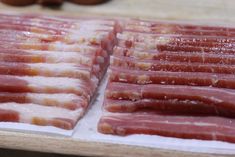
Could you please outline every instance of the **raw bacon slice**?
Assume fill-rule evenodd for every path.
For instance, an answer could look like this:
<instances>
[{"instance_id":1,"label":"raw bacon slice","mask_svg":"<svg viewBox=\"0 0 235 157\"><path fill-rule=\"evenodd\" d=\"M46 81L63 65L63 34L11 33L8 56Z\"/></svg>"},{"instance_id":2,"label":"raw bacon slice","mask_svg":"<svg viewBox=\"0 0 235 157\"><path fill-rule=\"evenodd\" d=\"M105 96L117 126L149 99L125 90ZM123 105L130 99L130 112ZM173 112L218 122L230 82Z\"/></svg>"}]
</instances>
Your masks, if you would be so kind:
<instances>
[{"instance_id":1,"label":"raw bacon slice","mask_svg":"<svg viewBox=\"0 0 235 157\"><path fill-rule=\"evenodd\" d=\"M174 42L181 43L179 42L191 43L196 45L202 43L212 43L223 44L234 43L235 41L235 39L231 37L227 37L217 36L216 35L212 36L208 36L192 35L194 34L189 35L185 35L169 34L157 34L145 33L128 31L124 31L122 32L117 34L117 37L122 40L127 40L129 39L136 42L142 42L151 41L155 43L163 42L174 43Z\"/></svg>"},{"instance_id":2,"label":"raw bacon slice","mask_svg":"<svg viewBox=\"0 0 235 157\"><path fill-rule=\"evenodd\" d=\"M110 83L106 90L106 95L107 101L105 102L105 106L108 110L121 112L130 111L150 109L153 111L159 111L163 113L180 114L209 114L223 116L231 117L235 117L235 104L233 100L234 96L234 90L217 88L211 87L196 87L192 86L172 85L138 85L122 83ZM133 100L131 101L120 101L122 100ZM108 100L113 99L115 100Z\"/></svg>"},{"instance_id":3,"label":"raw bacon slice","mask_svg":"<svg viewBox=\"0 0 235 157\"><path fill-rule=\"evenodd\" d=\"M178 29L184 29L201 30L206 30L210 31L211 30L228 31L234 32L235 30L233 27L223 26L219 25L215 23L214 25L203 25L196 23L189 22L191 23L186 22L172 21L157 21L138 19L132 19L130 20L125 21L125 26L130 25L152 27L157 27L161 26L163 27L170 26L174 27Z\"/></svg>"},{"instance_id":4,"label":"raw bacon slice","mask_svg":"<svg viewBox=\"0 0 235 157\"><path fill-rule=\"evenodd\" d=\"M76 52L69 52L49 51L40 51L26 50L8 49L6 50L0 50L0 61L7 62L15 62L34 63L75 63L78 65L82 65L91 66L95 64L100 64L104 62L104 59L100 58L100 59L95 57L95 55L90 55L80 54Z\"/></svg>"},{"instance_id":5,"label":"raw bacon slice","mask_svg":"<svg viewBox=\"0 0 235 157\"><path fill-rule=\"evenodd\" d=\"M113 29L110 28L114 28L118 24L113 20L108 20L104 19L100 20L96 19L81 19L77 18L73 20L72 21L70 17L66 19L62 19L58 17L53 17L37 16L25 17L27 16L21 17L23 16L10 16L0 15L1 21L3 23L15 25L28 26L37 27L47 29L52 29L67 32L73 31L75 30L80 31L89 30L89 32L97 30L109 31ZM49 23L51 24L49 25L45 25Z\"/></svg>"},{"instance_id":6,"label":"raw bacon slice","mask_svg":"<svg viewBox=\"0 0 235 157\"><path fill-rule=\"evenodd\" d=\"M0 28L0 35L2 38L1 40L16 42L22 41L23 40L27 42L63 42L69 44L86 44L91 46L94 45L94 46L101 45L101 46L107 44L102 40L108 38L107 41L109 38L112 42L113 38L114 37L106 37L107 33L105 32L95 32L88 35L83 35L86 33L74 33L77 34L73 36L71 35L56 35L42 34L25 32L13 30L1 30Z\"/></svg>"},{"instance_id":7,"label":"raw bacon slice","mask_svg":"<svg viewBox=\"0 0 235 157\"><path fill-rule=\"evenodd\" d=\"M88 106L88 102L82 97L72 94L63 94L57 93L59 94L49 94L31 93L6 93L0 92L0 103L14 102L19 103L32 103L41 105L46 106L54 106L68 109L73 110L80 108L85 108Z\"/></svg>"},{"instance_id":8,"label":"raw bacon slice","mask_svg":"<svg viewBox=\"0 0 235 157\"><path fill-rule=\"evenodd\" d=\"M109 51L111 51L115 41L115 30L114 26L110 26L99 24L100 23L93 24L89 21L84 21L70 22L52 22L49 26L48 23L52 21L44 20L40 20L40 17L36 19L29 18L17 19L14 20L10 19L0 19L1 23L6 24L16 25L20 23L21 27L26 27L25 30L30 30L30 32L41 33L41 31L44 35L46 32L49 36L52 33L47 33L49 29L57 33L53 34L56 35L63 35L63 37L61 36L54 36L46 38L43 39L47 42L49 38L53 41L62 41L70 43L89 43L92 45L99 45L103 48ZM9 27L4 26L1 28L6 29ZM99 33L103 34L99 37ZM39 27L39 30L36 28ZM98 21L93 22L94 23Z\"/></svg>"},{"instance_id":9,"label":"raw bacon slice","mask_svg":"<svg viewBox=\"0 0 235 157\"><path fill-rule=\"evenodd\" d=\"M0 74L11 75L18 75L22 76L26 75L30 76L34 76L41 75L39 76L58 77L63 77L76 78L80 78L86 80L90 80L92 76L92 69L88 67L82 66L77 66L76 64L62 63L57 64L39 63L30 64L22 63L16 63L0 62Z\"/></svg>"},{"instance_id":10,"label":"raw bacon slice","mask_svg":"<svg viewBox=\"0 0 235 157\"><path fill-rule=\"evenodd\" d=\"M109 57L116 41L116 33L120 30L119 25L116 20L88 18L70 18L64 19L61 17L52 16L32 15L0 14L0 109L0 121L6 121L27 123L39 125L53 126L65 129L73 129L76 123L86 110L94 97L99 83L104 74L109 63Z\"/></svg>"},{"instance_id":11,"label":"raw bacon slice","mask_svg":"<svg viewBox=\"0 0 235 157\"><path fill-rule=\"evenodd\" d=\"M114 134L123 136L131 134L148 134L165 136L170 137L175 137L189 139L214 140L217 140L229 142L235 142L234 132L235 133L234 119L225 118L219 117L202 117L180 116L173 116L150 114L113 114L111 115L103 116L100 120L98 126L98 131L105 134Z\"/></svg>"},{"instance_id":12,"label":"raw bacon slice","mask_svg":"<svg viewBox=\"0 0 235 157\"><path fill-rule=\"evenodd\" d=\"M178 52L171 52L167 51L161 52L145 51L141 51L133 49L128 49L120 47L115 47L113 56L117 56L118 57L122 56L129 57L134 59L138 59L142 60L146 59L153 60L158 60L163 61L163 60L167 61L192 63L196 62L201 63L206 63L225 64L235 64L235 59L234 55L213 54L209 54L205 53L204 54L200 53L196 53Z\"/></svg>"},{"instance_id":13,"label":"raw bacon slice","mask_svg":"<svg viewBox=\"0 0 235 157\"><path fill-rule=\"evenodd\" d=\"M96 56L101 56L106 57L108 56L107 52L102 49L98 47L93 47L85 45L78 45L74 44L70 45L63 43L57 42L59 43L34 43L16 42L12 42L2 41L0 44L0 48L4 50L14 49L27 50L37 50L42 51L40 50L47 51L45 50L52 51L71 52L76 52L80 54L83 54L92 55L96 54Z\"/></svg>"},{"instance_id":14,"label":"raw bacon slice","mask_svg":"<svg viewBox=\"0 0 235 157\"><path fill-rule=\"evenodd\" d=\"M203 47L207 48L214 47L218 47L233 48L235 44L235 42L233 38L229 38L217 37L216 36L212 37L191 36L184 36L164 35L154 35L142 33L133 33L125 32L121 34L116 35L118 36L117 37L121 43L125 43L123 42L126 41L126 47L128 42L129 45L142 45L139 43L144 43L150 47L157 47L157 45L171 45L184 46Z\"/></svg>"},{"instance_id":15,"label":"raw bacon slice","mask_svg":"<svg viewBox=\"0 0 235 157\"><path fill-rule=\"evenodd\" d=\"M154 60L138 60L128 57L119 57L111 56L111 65L129 69L137 70L156 71L163 71L182 72L201 72L216 73L220 73L235 74L235 67L232 65L211 64L205 63L206 64L197 63L193 63L189 64L184 62L174 62Z\"/></svg>"},{"instance_id":16,"label":"raw bacon slice","mask_svg":"<svg viewBox=\"0 0 235 157\"><path fill-rule=\"evenodd\" d=\"M197 72L198 73L190 72L180 72L158 71L143 71L137 70L121 69L117 67L112 66L109 70L109 76L110 74L109 80L112 82L121 82L125 83L142 84L152 84L181 85L202 86L209 86L223 88L229 88L234 89L235 87L235 76L232 74L224 74Z\"/></svg>"},{"instance_id":17,"label":"raw bacon slice","mask_svg":"<svg viewBox=\"0 0 235 157\"><path fill-rule=\"evenodd\" d=\"M60 77L49 77L35 76L31 77L27 76L18 76L4 75L0 75L0 83L1 81L0 88L0 92L18 92L16 93L24 92L45 93L72 93L77 95L86 97L90 100L90 96L94 91L95 85L92 84L92 82L88 82L77 79L68 78Z\"/></svg>"},{"instance_id":18,"label":"raw bacon slice","mask_svg":"<svg viewBox=\"0 0 235 157\"><path fill-rule=\"evenodd\" d=\"M164 22L148 22L140 20L141 21L136 21L133 23L128 21L125 25L124 29L138 32L154 33L173 34L178 34L185 35L189 34L204 35L208 35L227 36L233 36L235 31L234 32L234 28L229 27L213 26L206 26L191 24L182 23Z\"/></svg>"},{"instance_id":19,"label":"raw bacon slice","mask_svg":"<svg viewBox=\"0 0 235 157\"><path fill-rule=\"evenodd\" d=\"M145 42L147 43L140 42L136 42L129 40L119 40L118 38L118 46L124 47L127 48L133 48L139 50L145 51L146 50L154 50L158 52L165 51L174 51L192 52L211 53L222 53L222 52L226 54L233 54L235 53L234 49L234 45L228 44L229 45L228 48L223 46L219 45L212 47L207 47L209 46L204 47L200 46L182 45L177 45L168 43L168 41L159 41L159 43L155 44L156 43L151 43Z\"/></svg>"},{"instance_id":20,"label":"raw bacon slice","mask_svg":"<svg viewBox=\"0 0 235 157\"><path fill-rule=\"evenodd\" d=\"M74 128L75 125L77 121L84 113L83 109L71 110L69 110L62 108L55 107L45 106L34 104L28 104L8 103L0 103L0 118L3 122L5 118L7 122L8 121L26 123L33 124L45 126L55 126L60 128L69 130L73 128Z\"/></svg>"},{"instance_id":21,"label":"raw bacon slice","mask_svg":"<svg viewBox=\"0 0 235 157\"><path fill-rule=\"evenodd\" d=\"M140 112L145 112L161 114L178 115L188 115L203 116L214 115L218 115L217 108L209 104L204 103L200 101L198 101L171 99L166 100L164 99L142 99L134 101L128 100L123 100L111 99L107 98L104 103L104 107L106 111L113 112L125 113ZM220 112L219 114L222 116L232 117L232 115L228 114L223 114L227 112ZM221 107L221 111L225 111L222 109Z\"/></svg>"}]
</instances>

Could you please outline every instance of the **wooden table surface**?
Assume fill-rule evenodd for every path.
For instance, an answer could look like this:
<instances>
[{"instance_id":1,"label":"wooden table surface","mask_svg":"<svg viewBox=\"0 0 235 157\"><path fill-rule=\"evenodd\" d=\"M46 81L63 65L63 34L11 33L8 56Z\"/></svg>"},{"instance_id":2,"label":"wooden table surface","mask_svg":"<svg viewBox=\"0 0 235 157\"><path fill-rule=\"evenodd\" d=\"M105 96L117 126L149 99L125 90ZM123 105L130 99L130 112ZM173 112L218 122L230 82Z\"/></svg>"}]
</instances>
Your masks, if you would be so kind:
<instances>
[{"instance_id":1,"label":"wooden table surface","mask_svg":"<svg viewBox=\"0 0 235 157\"><path fill-rule=\"evenodd\" d=\"M139 17L159 19L177 19L186 20L184 19L217 20L230 21L235 22L235 0L112 0L105 4L93 6L80 6L69 3L65 3L61 8L52 9L50 8L43 8L37 5L19 8L6 6L7 5L0 4L0 11L3 12L13 11L28 12L39 12L51 14L87 15L95 14L93 15L118 16L124 16ZM224 156L222 155L204 154L184 152L157 149L114 144L100 143L91 143L87 141L80 141L70 138L51 137L51 136L29 134L13 132L0 131L0 147L5 148L36 151L66 154L93 156L104 156L121 157L125 156L132 157L152 156L154 157L158 156L165 157L171 156L178 157L188 156L193 157L205 157Z\"/></svg>"}]
</instances>

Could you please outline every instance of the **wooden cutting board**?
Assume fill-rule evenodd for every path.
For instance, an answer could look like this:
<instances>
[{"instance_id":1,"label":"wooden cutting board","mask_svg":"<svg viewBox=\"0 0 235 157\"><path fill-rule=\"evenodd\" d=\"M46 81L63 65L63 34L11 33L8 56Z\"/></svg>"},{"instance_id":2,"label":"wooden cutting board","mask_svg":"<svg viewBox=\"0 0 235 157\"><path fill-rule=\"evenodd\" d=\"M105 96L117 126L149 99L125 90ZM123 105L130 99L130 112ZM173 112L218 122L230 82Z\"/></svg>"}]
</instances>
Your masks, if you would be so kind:
<instances>
[{"instance_id":1,"label":"wooden cutting board","mask_svg":"<svg viewBox=\"0 0 235 157\"><path fill-rule=\"evenodd\" d=\"M163 19L200 20L218 20L228 22L235 22L235 0L113 0L102 5L92 6L80 6L69 3L65 3L61 8L52 9L48 8L42 8L41 6L35 5L21 8L11 7L0 4L0 12L16 11L21 12L30 12L35 13L37 12L49 14L58 14L81 15L94 15L136 17L159 19ZM225 156L227 157L235 155L220 155L184 152L169 150L158 149L125 145L102 143L97 143L77 140L72 138L55 137L43 135L12 132L0 131L0 147L2 148L26 150L55 153L81 155L92 156L128 157L141 157L145 156L160 157L171 157L169 156L180 157L186 156L195 157L206 157Z\"/></svg>"}]
</instances>

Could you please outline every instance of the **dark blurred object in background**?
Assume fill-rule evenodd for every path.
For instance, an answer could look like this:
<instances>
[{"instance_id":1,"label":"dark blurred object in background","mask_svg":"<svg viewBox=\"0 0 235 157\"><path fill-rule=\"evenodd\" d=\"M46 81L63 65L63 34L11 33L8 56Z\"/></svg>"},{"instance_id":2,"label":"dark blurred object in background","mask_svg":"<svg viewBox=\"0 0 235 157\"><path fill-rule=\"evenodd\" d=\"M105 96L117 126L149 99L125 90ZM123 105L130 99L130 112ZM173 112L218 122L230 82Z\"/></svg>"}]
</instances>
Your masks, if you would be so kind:
<instances>
[{"instance_id":1,"label":"dark blurred object in background","mask_svg":"<svg viewBox=\"0 0 235 157\"><path fill-rule=\"evenodd\" d=\"M47 5L45 6L50 5L62 5L64 1L65 0L38 0L38 3L43 5Z\"/></svg>"},{"instance_id":2,"label":"dark blurred object in background","mask_svg":"<svg viewBox=\"0 0 235 157\"><path fill-rule=\"evenodd\" d=\"M18 6L23 6L32 4L37 3L44 5L62 5L65 0L0 0L2 2L9 5ZM77 4L90 5L99 4L107 1L109 0L67 0L69 1Z\"/></svg>"},{"instance_id":3,"label":"dark blurred object in background","mask_svg":"<svg viewBox=\"0 0 235 157\"><path fill-rule=\"evenodd\" d=\"M74 3L86 5L90 5L99 4L107 1L109 0L68 0Z\"/></svg>"},{"instance_id":4,"label":"dark blurred object in background","mask_svg":"<svg viewBox=\"0 0 235 157\"><path fill-rule=\"evenodd\" d=\"M22 6L29 5L35 3L36 3L37 0L1 0L1 2L2 2L9 5L18 6Z\"/></svg>"}]
</instances>

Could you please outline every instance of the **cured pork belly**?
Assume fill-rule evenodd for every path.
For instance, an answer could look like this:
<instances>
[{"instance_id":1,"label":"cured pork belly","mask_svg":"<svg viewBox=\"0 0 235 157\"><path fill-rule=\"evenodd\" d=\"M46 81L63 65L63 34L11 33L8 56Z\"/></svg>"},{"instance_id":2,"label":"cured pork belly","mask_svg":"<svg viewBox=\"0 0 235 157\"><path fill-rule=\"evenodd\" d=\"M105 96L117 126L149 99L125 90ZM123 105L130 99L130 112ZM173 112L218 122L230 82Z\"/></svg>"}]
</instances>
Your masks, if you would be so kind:
<instances>
[{"instance_id":1,"label":"cured pork belly","mask_svg":"<svg viewBox=\"0 0 235 157\"><path fill-rule=\"evenodd\" d=\"M175 62L198 63L206 63L225 64L235 64L235 56L232 54L225 55L221 53L222 54L212 54L196 52L191 53L185 52L176 52L166 51L160 52L156 52L148 50L141 51L141 50L132 49L120 47L115 47L114 49L114 53L113 55L118 57L122 56L129 57L135 59L139 59L143 60L147 59L149 60L153 60L170 61Z\"/></svg>"},{"instance_id":2,"label":"cured pork belly","mask_svg":"<svg viewBox=\"0 0 235 157\"><path fill-rule=\"evenodd\" d=\"M207 63L203 64L199 63L198 62L189 64L186 62L163 61L161 60L147 60L149 59L143 60L137 60L130 57L121 57L111 56L111 64L118 67L129 68L127 69L137 70L156 71L170 71L175 72L179 71L190 72L211 72L220 73L233 74L235 73L235 69L234 65L227 65L215 64Z\"/></svg>"},{"instance_id":3,"label":"cured pork belly","mask_svg":"<svg viewBox=\"0 0 235 157\"><path fill-rule=\"evenodd\" d=\"M104 116L100 119L98 129L101 132L107 134L114 134L123 136L131 134L149 134L165 136L170 137L176 137L180 138L189 139L195 138L203 140L217 140L229 142L235 142L234 131L235 133L234 124L234 119L225 118L221 117L214 117L210 116L206 117L179 116L173 116L153 114L147 114L115 114Z\"/></svg>"},{"instance_id":4,"label":"cured pork belly","mask_svg":"<svg viewBox=\"0 0 235 157\"><path fill-rule=\"evenodd\" d=\"M16 93L23 92L46 93L72 93L77 95L86 97L89 101L96 85L92 82L88 82L78 79L69 78L65 77L53 77L33 76L20 76L4 75L0 75L0 83L1 81L0 88L0 92L18 92Z\"/></svg>"},{"instance_id":5,"label":"cured pork belly","mask_svg":"<svg viewBox=\"0 0 235 157\"><path fill-rule=\"evenodd\" d=\"M45 126L49 125L69 130L69 129L73 129L76 124L77 120L83 115L84 110L81 108L79 108L75 110L68 110L63 108L57 107L44 106L35 104L29 104L23 103L25 104L13 103L0 103L0 119L2 119L2 121L15 122L27 123Z\"/></svg>"},{"instance_id":6,"label":"cured pork belly","mask_svg":"<svg viewBox=\"0 0 235 157\"><path fill-rule=\"evenodd\" d=\"M62 19L62 17L35 15L0 14L0 108L0 121L5 121L54 126L64 129L73 129L79 119L81 118L88 108L90 103L94 98L98 85L102 78L109 63L109 57L116 41L116 36L118 25L115 20L83 18L73 18Z\"/></svg>"},{"instance_id":7,"label":"cured pork belly","mask_svg":"<svg viewBox=\"0 0 235 157\"><path fill-rule=\"evenodd\" d=\"M48 34L45 39L46 40L51 39L55 41L61 41L69 43L86 43L92 45L101 45L102 47L111 51L114 44L116 30L115 30L117 23L113 20L107 20L85 19L61 20L58 18L54 17L36 16L38 15L32 16L26 16L8 15L10 16L0 15L1 23L6 25L10 24L16 26L25 27L26 31L37 33ZM7 27L3 25L4 30ZM50 25L47 24L50 23ZM21 36L18 37L21 38ZM22 32L22 27L21 30ZM18 29L13 29L16 30Z\"/></svg>"},{"instance_id":8,"label":"cured pork belly","mask_svg":"<svg viewBox=\"0 0 235 157\"><path fill-rule=\"evenodd\" d=\"M39 75L43 76L54 77L62 77L79 78L87 80L90 80L92 76L92 69L88 67L80 66L75 65L77 64L63 63L52 64L44 63L14 63L4 62L0 62L0 74L11 75L18 75L22 76L26 75L35 76Z\"/></svg>"},{"instance_id":9,"label":"cured pork belly","mask_svg":"<svg viewBox=\"0 0 235 157\"><path fill-rule=\"evenodd\" d=\"M109 80L113 82L121 82L139 84L160 84L181 85L202 86L209 86L221 88L229 88L234 89L235 87L235 76L232 74L224 74L210 73L196 72L198 73L190 72L185 72L157 71L143 71L137 70L121 69L117 67L111 67L109 72L110 74Z\"/></svg>"},{"instance_id":10,"label":"cured pork belly","mask_svg":"<svg viewBox=\"0 0 235 157\"><path fill-rule=\"evenodd\" d=\"M183 44L181 45L173 44L169 43L163 39L163 41L157 41L157 43L153 43L150 41L145 43L141 42L137 42L129 40L118 40L118 46L129 48L133 48L139 50L154 50L159 52L166 51L175 51L192 52L211 53L219 53L232 54L235 52L234 48L234 44L228 44L224 46L222 45L207 46L209 45L204 46L199 45L193 46L195 45L187 45Z\"/></svg>"},{"instance_id":11,"label":"cured pork belly","mask_svg":"<svg viewBox=\"0 0 235 157\"><path fill-rule=\"evenodd\" d=\"M107 99L104 105L107 110L112 111L121 112L136 111L144 109L150 109L153 111L158 111L170 113L175 114L201 114L208 115L208 114L225 116L230 117L235 117L235 106L233 98L234 98L234 90L221 88L207 87L203 87L179 85L178 86L172 85L161 85L157 84L145 85L141 85L121 83L114 83L110 83L106 91L106 97ZM126 101L120 101L124 99Z\"/></svg>"},{"instance_id":12,"label":"cured pork belly","mask_svg":"<svg viewBox=\"0 0 235 157\"><path fill-rule=\"evenodd\" d=\"M45 106L53 106L74 110L78 108L84 108L88 107L88 103L86 99L84 97L73 94L59 93L54 94L38 93L18 93L0 92L0 103L14 102L17 103L28 103L39 104Z\"/></svg>"},{"instance_id":13,"label":"cured pork belly","mask_svg":"<svg viewBox=\"0 0 235 157\"><path fill-rule=\"evenodd\" d=\"M149 134L190 139L217 140L231 142L235 142L234 133L233 120L235 116L234 91L234 67L235 59L234 52L235 42L234 38L235 34L235 28L212 26L202 26L190 24L163 22L157 22L137 20L128 20L124 22L123 32L117 34L117 46L114 47L114 52L110 60L111 65L108 70L109 76L109 81L106 88L104 104L104 114L101 118L98 125L98 131L107 134L125 135L134 134ZM180 128L176 130L171 128Z\"/></svg>"},{"instance_id":14,"label":"cured pork belly","mask_svg":"<svg viewBox=\"0 0 235 157\"><path fill-rule=\"evenodd\" d=\"M206 35L210 34L220 36L227 36L232 35L235 31L235 29L232 27L228 27L208 25L201 25L189 23L185 23L161 21L154 21L134 20L127 20L125 24L124 30L128 30L138 32L142 32L154 34L156 33L169 34L194 35L194 34L199 35Z\"/></svg>"}]
</instances>

